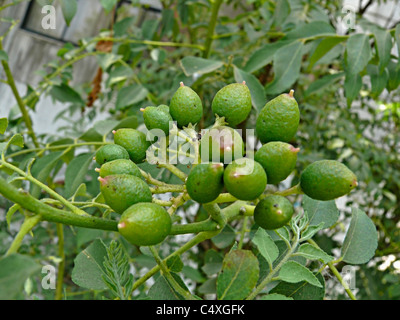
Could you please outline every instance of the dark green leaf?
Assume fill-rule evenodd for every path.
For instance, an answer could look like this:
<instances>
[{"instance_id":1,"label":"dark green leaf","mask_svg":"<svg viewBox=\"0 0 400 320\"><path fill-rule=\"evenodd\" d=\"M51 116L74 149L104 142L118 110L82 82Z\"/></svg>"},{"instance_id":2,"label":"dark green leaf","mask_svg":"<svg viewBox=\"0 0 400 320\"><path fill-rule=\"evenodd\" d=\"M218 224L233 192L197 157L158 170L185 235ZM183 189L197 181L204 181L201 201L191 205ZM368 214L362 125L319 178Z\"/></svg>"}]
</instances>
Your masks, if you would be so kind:
<instances>
[{"instance_id":1,"label":"dark green leaf","mask_svg":"<svg viewBox=\"0 0 400 320\"><path fill-rule=\"evenodd\" d=\"M333 37L328 37L322 40L318 45L311 56L309 60L309 64L308 68L310 69L324 56L331 50L346 39L345 37L331 36Z\"/></svg>"},{"instance_id":2,"label":"dark green leaf","mask_svg":"<svg viewBox=\"0 0 400 320\"><path fill-rule=\"evenodd\" d=\"M275 53L274 58L274 80L266 86L266 94L279 94L290 88L296 81L299 77L304 44L299 41L295 41L286 46L282 47Z\"/></svg>"},{"instance_id":3,"label":"dark green leaf","mask_svg":"<svg viewBox=\"0 0 400 320\"><path fill-rule=\"evenodd\" d=\"M63 14L65 20L67 25L69 26L71 22L77 11L77 0L60 0L61 2L61 6Z\"/></svg>"},{"instance_id":4,"label":"dark green leaf","mask_svg":"<svg viewBox=\"0 0 400 320\"><path fill-rule=\"evenodd\" d=\"M32 275L36 272L40 270L41 266L37 263L30 257L18 254L13 254L8 256L7 256L0 259L0 300L7 300L14 299L22 290L26 279Z\"/></svg>"},{"instance_id":5,"label":"dark green leaf","mask_svg":"<svg viewBox=\"0 0 400 320\"><path fill-rule=\"evenodd\" d=\"M335 30L329 23L322 21L313 21L298 28L295 28L291 31L287 33L284 39L296 39L312 37L319 35L328 35L326 36L334 35L336 34Z\"/></svg>"},{"instance_id":6,"label":"dark green leaf","mask_svg":"<svg viewBox=\"0 0 400 320\"><path fill-rule=\"evenodd\" d=\"M266 102L266 98L263 86L261 84L257 78L255 76L240 69L235 66L234 69L234 75L236 82L241 83L245 81L250 91L251 95L252 103L253 107L257 110L261 110L264 106Z\"/></svg>"},{"instance_id":7,"label":"dark green leaf","mask_svg":"<svg viewBox=\"0 0 400 320\"><path fill-rule=\"evenodd\" d=\"M231 245L235 239L236 235L236 234L235 230L230 226L228 225L224 227L224 228L219 234L211 239L214 245L219 248L222 249L227 247Z\"/></svg>"},{"instance_id":8,"label":"dark green leaf","mask_svg":"<svg viewBox=\"0 0 400 320\"><path fill-rule=\"evenodd\" d=\"M399 22L396 26L395 33L395 41L397 45L398 57L397 68L399 71L400 67L400 24Z\"/></svg>"},{"instance_id":9,"label":"dark green leaf","mask_svg":"<svg viewBox=\"0 0 400 320\"><path fill-rule=\"evenodd\" d=\"M322 222L324 222L323 228L328 228L332 226L336 222L339 217L339 211L336 206L335 200L325 201L320 201L312 199L304 194L302 202L303 208L307 215L309 220L309 225L318 225Z\"/></svg>"},{"instance_id":10,"label":"dark green leaf","mask_svg":"<svg viewBox=\"0 0 400 320\"><path fill-rule=\"evenodd\" d=\"M385 88L388 82L389 78L389 73L387 69L384 69L381 73L378 66L369 64L367 67L367 72L370 77L371 83L371 92L373 96L374 97L378 97L382 92Z\"/></svg>"},{"instance_id":11,"label":"dark green leaf","mask_svg":"<svg viewBox=\"0 0 400 320\"><path fill-rule=\"evenodd\" d=\"M103 290L108 288L104 282L101 276L105 273L104 269L103 262L107 254L106 248L105 247L101 240L96 240L85 249L77 255L74 261L74 266L71 277L73 282L79 286L85 288L95 290Z\"/></svg>"},{"instance_id":12,"label":"dark green leaf","mask_svg":"<svg viewBox=\"0 0 400 320\"><path fill-rule=\"evenodd\" d=\"M157 29L159 22L158 20L154 19L147 19L149 20L145 20L142 25L142 38L150 40L153 39L155 33Z\"/></svg>"},{"instance_id":13,"label":"dark green leaf","mask_svg":"<svg viewBox=\"0 0 400 320\"><path fill-rule=\"evenodd\" d=\"M275 52L282 47L287 45L294 41L290 40L280 41L271 43L267 43L257 50L253 52L243 69L246 72L251 73L259 69L272 62Z\"/></svg>"},{"instance_id":14,"label":"dark green leaf","mask_svg":"<svg viewBox=\"0 0 400 320\"><path fill-rule=\"evenodd\" d=\"M357 33L359 34L354 34L350 36L347 42L346 53L347 51L346 61L347 67L346 74L350 76L354 76L360 73L365 68L369 61L371 57L371 50L369 41L369 37L367 34Z\"/></svg>"},{"instance_id":15,"label":"dark green leaf","mask_svg":"<svg viewBox=\"0 0 400 320\"><path fill-rule=\"evenodd\" d=\"M293 300L293 298L284 296L285 295L274 293L266 295L265 295L260 298L259 300Z\"/></svg>"},{"instance_id":16,"label":"dark green leaf","mask_svg":"<svg viewBox=\"0 0 400 320\"><path fill-rule=\"evenodd\" d=\"M237 300L244 299L250 293L257 283L259 272L258 260L250 250L235 250L228 253L224 258L222 270L218 276L217 281L217 298L220 300Z\"/></svg>"},{"instance_id":17,"label":"dark green leaf","mask_svg":"<svg viewBox=\"0 0 400 320\"><path fill-rule=\"evenodd\" d=\"M270 294L276 293L277 294L281 294L287 297L291 297L295 300L322 300L325 295L325 282L323 276L320 274L316 274L316 277L323 286L322 288L314 286L305 281L299 283L295 283L281 282L275 287L270 291Z\"/></svg>"},{"instance_id":18,"label":"dark green leaf","mask_svg":"<svg viewBox=\"0 0 400 320\"><path fill-rule=\"evenodd\" d=\"M69 102L71 103L75 103L83 105L85 103L84 102L79 93L77 92L69 86L65 84L62 84L58 86L53 86L51 90L50 91L50 95L55 99L61 102L65 103Z\"/></svg>"},{"instance_id":19,"label":"dark green leaf","mask_svg":"<svg viewBox=\"0 0 400 320\"><path fill-rule=\"evenodd\" d=\"M174 256L170 258L169 258L166 263L169 270L173 272L178 272L182 271L183 265L183 263L180 257L178 256Z\"/></svg>"},{"instance_id":20,"label":"dark green leaf","mask_svg":"<svg viewBox=\"0 0 400 320\"><path fill-rule=\"evenodd\" d=\"M103 231L101 230L78 227L75 227L76 233L76 239L78 250L83 245L98 238L102 235Z\"/></svg>"},{"instance_id":21,"label":"dark green leaf","mask_svg":"<svg viewBox=\"0 0 400 320\"><path fill-rule=\"evenodd\" d=\"M116 108L117 110L124 109L133 105L143 100L147 97L148 92L146 88L140 85L136 84L123 88L119 91L116 104Z\"/></svg>"},{"instance_id":22,"label":"dark green leaf","mask_svg":"<svg viewBox=\"0 0 400 320\"><path fill-rule=\"evenodd\" d=\"M280 0L275 2L276 3L276 7L275 7L273 19L274 19L274 24L279 27L281 28L282 25L286 19L289 15L291 11L290 5L288 0Z\"/></svg>"},{"instance_id":23,"label":"dark green leaf","mask_svg":"<svg viewBox=\"0 0 400 320\"><path fill-rule=\"evenodd\" d=\"M314 286L322 288L323 287L319 281L316 277L310 270L298 263L294 261L287 261L282 267L279 273L279 278L283 281L291 283L296 283L300 282L305 281L309 283Z\"/></svg>"},{"instance_id":24,"label":"dark green leaf","mask_svg":"<svg viewBox=\"0 0 400 320\"><path fill-rule=\"evenodd\" d=\"M350 106L353 100L358 96L360 91L362 87L362 79L360 75L361 74L350 75L352 74L346 74L346 76L344 84L345 93L347 100L347 104Z\"/></svg>"},{"instance_id":25,"label":"dark green leaf","mask_svg":"<svg viewBox=\"0 0 400 320\"><path fill-rule=\"evenodd\" d=\"M370 218L362 210L352 207L352 218L343 245L341 255L344 261L351 264L363 264L369 261L374 256L378 241L378 234L374 224Z\"/></svg>"},{"instance_id":26,"label":"dark green leaf","mask_svg":"<svg viewBox=\"0 0 400 320\"><path fill-rule=\"evenodd\" d=\"M79 185L85 181L85 177L88 170L89 166L93 160L92 159L94 155L93 153L84 153L86 154L81 154L76 157L71 161L67 167L65 175L65 198L69 198L73 195L75 191L79 186Z\"/></svg>"},{"instance_id":27,"label":"dark green leaf","mask_svg":"<svg viewBox=\"0 0 400 320\"><path fill-rule=\"evenodd\" d=\"M148 295L152 300L182 300L183 298L171 287L166 279L162 276L159 276L153 285L149 290ZM188 290L186 286L180 277L175 273L171 273L171 274L181 287L187 290Z\"/></svg>"},{"instance_id":28,"label":"dark green leaf","mask_svg":"<svg viewBox=\"0 0 400 320\"><path fill-rule=\"evenodd\" d=\"M272 263L276 260L279 255L279 250L272 239L264 229L260 228L259 228L255 234L252 240L252 241L256 246L263 257L266 259L270 266L272 266Z\"/></svg>"},{"instance_id":29,"label":"dark green leaf","mask_svg":"<svg viewBox=\"0 0 400 320\"><path fill-rule=\"evenodd\" d=\"M180 60L180 62L181 66L186 76L190 76L194 74L195 73L200 74L204 74L209 73L218 69L223 65L223 62L214 60L200 58L200 57L187 56Z\"/></svg>"},{"instance_id":30,"label":"dark green leaf","mask_svg":"<svg viewBox=\"0 0 400 320\"><path fill-rule=\"evenodd\" d=\"M392 46L392 37L389 31L390 30L384 30L379 28L375 28L374 33L375 40L375 44L379 58L379 73L382 73L387 65L390 59Z\"/></svg>"}]
</instances>

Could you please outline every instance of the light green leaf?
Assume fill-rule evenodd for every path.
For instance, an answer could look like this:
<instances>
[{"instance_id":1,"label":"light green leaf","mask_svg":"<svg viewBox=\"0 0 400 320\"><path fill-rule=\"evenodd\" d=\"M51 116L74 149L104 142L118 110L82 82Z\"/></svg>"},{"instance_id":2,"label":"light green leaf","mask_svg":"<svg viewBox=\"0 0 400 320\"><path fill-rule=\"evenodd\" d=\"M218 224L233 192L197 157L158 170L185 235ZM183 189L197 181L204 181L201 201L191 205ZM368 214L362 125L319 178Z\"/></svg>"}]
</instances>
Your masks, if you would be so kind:
<instances>
[{"instance_id":1,"label":"light green leaf","mask_svg":"<svg viewBox=\"0 0 400 320\"><path fill-rule=\"evenodd\" d=\"M351 264L362 264L367 262L374 256L378 241L378 234L375 226L371 219L362 210L352 207L352 217L350 225L346 234L341 253L344 261Z\"/></svg>"},{"instance_id":2,"label":"light green leaf","mask_svg":"<svg viewBox=\"0 0 400 320\"><path fill-rule=\"evenodd\" d=\"M305 281L309 283L314 286L322 288L323 287L317 278L310 270L298 263L294 261L287 261L282 267L279 273L279 278L283 281L291 283L296 283L300 282Z\"/></svg>"},{"instance_id":3,"label":"light green leaf","mask_svg":"<svg viewBox=\"0 0 400 320\"><path fill-rule=\"evenodd\" d=\"M252 241L256 246L263 257L266 259L270 266L272 266L272 263L278 258L279 254L279 250L272 239L264 229L260 228L259 227L252 240Z\"/></svg>"},{"instance_id":4,"label":"light green leaf","mask_svg":"<svg viewBox=\"0 0 400 320\"><path fill-rule=\"evenodd\" d=\"M21 207L19 204L15 204L11 206L7 212L6 216L6 220L8 227L10 226L11 222L11 220L13 216Z\"/></svg>"},{"instance_id":5,"label":"light green leaf","mask_svg":"<svg viewBox=\"0 0 400 320\"><path fill-rule=\"evenodd\" d=\"M109 76L106 83L107 87L109 87L120 82L124 81L133 76L134 73L132 69L124 65L120 65L122 66L116 66L109 74Z\"/></svg>"},{"instance_id":6,"label":"light green leaf","mask_svg":"<svg viewBox=\"0 0 400 320\"><path fill-rule=\"evenodd\" d=\"M103 136L106 135L112 131L119 123L119 121L115 120L103 120L96 122L93 127L99 134Z\"/></svg>"},{"instance_id":7,"label":"light green leaf","mask_svg":"<svg viewBox=\"0 0 400 320\"><path fill-rule=\"evenodd\" d=\"M347 44L346 50L347 54L346 62L347 66L346 74L353 76L357 75L365 68L369 61L371 57L371 50L369 40L369 35L360 33L358 34L354 34L349 37Z\"/></svg>"},{"instance_id":8,"label":"light green leaf","mask_svg":"<svg viewBox=\"0 0 400 320\"><path fill-rule=\"evenodd\" d=\"M271 43L267 43L257 50L253 52L243 69L246 72L251 73L259 69L272 62L275 52L282 47L287 45L293 42L292 40L285 40Z\"/></svg>"},{"instance_id":9,"label":"light green leaf","mask_svg":"<svg viewBox=\"0 0 400 320\"><path fill-rule=\"evenodd\" d=\"M217 281L217 296L218 300L241 300L248 296L255 286L257 282L259 274L259 269L258 260L250 250L235 250L228 253L224 258L222 270L218 276Z\"/></svg>"},{"instance_id":10,"label":"light green leaf","mask_svg":"<svg viewBox=\"0 0 400 320\"><path fill-rule=\"evenodd\" d=\"M223 62L219 61L190 56L186 56L181 60L180 61L181 66L186 76L190 76L194 74L195 73L200 74L204 74L209 73L218 69L223 65Z\"/></svg>"},{"instance_id":11,"label":"light green leaf","mask_svg":"<svg viewBox=\"0 0 400 320\"><path fill-rule=\"evenodd\" d=\"M148 91L146 88L140 85L136 84L126 87L122 88L119 92L117 97L116 108L117 110L124 109L133 105L143 100L147 97Z\"/></svg>"},{"instance_id":12,"label":"light green leaf","mask_svg":"<svg viewBox=\"0 0 400 320\"><path fill-rule=\"evenodd\" d=\"M317 248L311 244L305 243L300 246L296 254L299 254L304 257L310 260L318 260L324 263L327 263L333 260L333 257L329 255L321 249Z\"/></svg>"},{"instance_id":13,"label":"light green leaf","mask_svg":"<svg viewBox=\"0 0 400 320\"><path fill-rule=\"evenodd\" d=\"M95 290L103 290L108 288L101 277L104 273L104 269L103 262L107 254L106 248L105 247L101 240L96 240L85 249L77 255L74 261L74 266L71 277L73 282L79 286L85 288Z\"/></svg>"},{"instance_id":14,"label":"light green leaf","mask_svg":"<svg viewBox=\"0 0 400 320\"><path fill-rule=\"evenodd\" d=\"M0 134L4 134L8 126L8 119L6 118L0 118Z\"/></svg>"},{"instance_id":15,"label":"light green leaf","mask_svg":"<svg viewBox=\"0 0 400 320\"><path fill-rule=\"evenodd\" d=\"M138 120L137 116L129 116L127 117L126 117L118 123L118 124L114 129L114 130L118 130L120 128L130 128L134 129L138 127Z\"/></svg>"},{"instance_id":16,"label":"light green leaf","mask_svg":"<svg viewBox=\"0 0 400 320\"><path fill-rule=\"evenodd\" d=\"M274 294L270 294L262 296L259 300L293 300L293 298L289 297L287 297L281 294L273 293Z\"/></svg>"},{"instance_id":17,"label":"light green leaf","mask_svg":"<svg viewBox=\"0 0 400 320\"><path fill-rule=\"evenodd\" d=\"M235 66L234 69L234 73L235 81L241 84L244 80L250 91L251 95L252 103L253 107L257 110L261 110L264 106L266 102L266 98L263 86L261 84L257 78L255 76L240 69Z\"/></svg>"},{"instance_id":18,"label":"light green leaf","mask_svg":"<svg viewBox=\"0 0 400 320\"><path fill-rule=\"evenodd\" d=\"M335 200L325 201L321 201L315 200L303 194L302 205L305 213L307 214L310 225L317 225L323 222L323 228L328 228L335 224L339 216L339 211L336 205Z\"/></svg>"},{"instance_id":19,"label":"light green leaf","mask_svg":"<svg viewBox=\"0 0 400 320\"><path fill-rule=\"evenodd\" d=\"M65 197L70 198L85 179L86 174L91 163L94 153L84 153L86 154L81 154L75 157L68 165L65 174Z\"/></svg>"},{"instance_id":20,"label":"light green leaf","mask_svg":"<svg viewBox=\"0 0 400 320\"><path fill-rule=\"evenodd\" d=\"M279 27L281 27L281 26L289 15L291 11L291 8L288 0L278 0L280 1L275 1L276 5L274 12L273 18L274 20L274 24Z\"/></svg>"},{"instance_id":21,"label":"light green leaf","mask_svg":"<svg viewBox=\"0 0 400 320\"><path fill-rule=\"evenodd\" d=\"M105 71L112 65L117 62L121 60L122 56L121 55L117 55L113 53L105 53L107 54L102 54L97 56L97 57L99 64L104 71Z\"/></svg>"},{"instance_id":22,"label":"light green leaf","mask_svg":"<svg viewBox=\"0 0 400 320\"><path fill-rule=\"evenodd\" d=\"M30 257L18 254L14 254L7 256L0 259L0 300L8 300L16 298L17 295L22 292L25 282L29 277L35 273L40 270L41 266L34 260Z\"/></svg>"},{"instance_id":23,"label":"light green leaf","mask_svg":"<svg viewBox=\"0 0 400 320\"><path fill-rule=\"evenodd\" d=\"M111 12L111 11L117 3L118 0L100 0L100 2L103 7L107 13Z\"/></svg>"},{"instance_id":24,"label":"light green leaf","mask_svg":"<svg viewBox=\"0 0 400 320\"><path fill-rule=\"evenodd\" d=\"M340 43L346 40L346 37L332 36L324 39L320 41L320 42L312 54L309 60L309 64L308 69L311 70L311 69L319 60Z\"/></svg>"},{"instance_id":25,"label":"light green leaf","mask_svg":"<svg viewBox=\"0 0 400 320\"><path fill-rule=\"evenodd\" d=\"M61 6L63 14L65 20L67 25L69 26L71 22L77 11L77 0L60 0L61 2Z\"/></svg>"},{"instance_id":26,"label":"light green leaf","mask_svg":"<svg viewBox=\"0 0 400 320\"><path fill-rule=\"evenodd\" d=\"M3 153L5 154L10 145L15 145L19 147L23 148L24 144L24 140L21 134L18 133L14 135L6 142L2 143L0 143L0 154Z\"/></svg>"},{"instance_id":27,"label":"light green leaf","mask_svg":"<svg viewBox=\"0 0 400 320\"><path fill-rule=\"evenodd\" d=\"M312 238L316 233L324 228L325 221L324 223L324 221L316 225L309 225L301 234L301 241L304 241Z\"/></svg>"},{"instance_id":28,"label":"light green leaf","mask_svg":"<svg viewBox=\"0 0 400 320\"><path fill-rule=\"evenodd\" d=\"M274 58L274 80L266 86L266 94L279 94L290 88L296 81L299 77L304 44L299 41L295 41L286 46L282 47L275 53Z\"/></svg>"}]
</instances>

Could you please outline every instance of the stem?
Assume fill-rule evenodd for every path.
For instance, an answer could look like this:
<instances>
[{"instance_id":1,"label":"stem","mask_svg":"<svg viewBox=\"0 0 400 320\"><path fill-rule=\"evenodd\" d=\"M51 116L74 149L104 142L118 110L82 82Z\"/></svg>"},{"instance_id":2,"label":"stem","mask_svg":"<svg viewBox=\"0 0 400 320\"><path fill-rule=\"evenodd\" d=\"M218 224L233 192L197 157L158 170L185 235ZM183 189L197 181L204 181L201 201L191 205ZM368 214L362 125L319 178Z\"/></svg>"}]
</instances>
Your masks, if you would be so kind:
<instances>
[{"instance_id":1,"label":"stem","mask_svg":"<svg viewBox=\"0 0 400 320\"><path fill-rule=\"evenodd\" d=\"M219 203L234 202L238 200L238 199L229 193L221 193L214 201L210 202L214 204Z\"/></svg>"},{"instance_id":2,"label":"stem","mask_svg":"<svg viewBox=\"0 0 400 320\"><path fill-rule=\"evenodd\" d=\"M203 53L203 58L207 59L209 57L211 50L212 43L214 38L214 34L218 16L218 13L221 5L223 1L221 0L214 0L212 3L212 8L211 17L208 28L206 40Z\"/></svg>"},{"instance_id":3,"label":"stem","mask_svg":"<svg viewBox=\"0 0 400 320\"><path fill-rule=\"evenodd\" d=\"M217 231L218 226L216 222L210 219L208 219L203 221L186 224L177 225L173 225L170 232L170 235L186 234L191 233L196 233L208 231Z\"/></svg>"},{"instance_id":4,"label":"stem","mask_svg":"<svg viewBox=\"0 0 400 320\"><path fill-rule=\"evenodd\" d=\"M344 288L349 297L353 300L357 300L356 298L350 289L347 284L343 279L339 272L336 268L332 262L328 262L327 264L332 272L339 281Z\"/></svg>"},{"instance_id":5,"label":"stem","mask_svg":"<svg viewBox=\"0 0 400 320\"><path fill-rule=\"evenodd\" d=\"M172 288L186 300L194 300L194 298L191 294L191 293L181 287L173 277L169 271L167 266L158 254L157 250L153 247L155 246L150 246L149 248L153 255L157 263L161 270L163 275Z\"/></svg>"},{"instance_id":6,"label":"stem","mask_svg":"<svg viewBox=\"0 0 400 320\"><path fill-rule=\"evenodd\" d=\"M287 196L297 194L303 194L303 191L301 189L300 184L298 184L288 189L280 191L275 192L274 195Z\"/></svg>"},{"instance_id":7,"label":"stem","mask_svg":"<svg viewBox=\"0 0 400 320\"><path fill-rule=\"evenodd\" d=\"M239 250L242 249L243 245L244 237L247 230L247 226L248 218L250 217L246 216L245 217L243 220L242 229L241 228L240 239L238 244L238 248Z\"/></svg>"},{"instance_id":8,"label":"stem","mask_svg":"<svg viewBox=\"0 0 400 320\"><path fill-rule=\"evenodd\" d=\"M222 230L224 226L225 226L227 222L227 218L225 216L221 211L220 207L216 204L212 204L210 203L208 204L203 204L204 209L208 212L211 218L218 223L218 227Z\"/></svg>"},{"instance_id":9,"label":"stem","mask_svg":"<svg viewBox=\"0 0 400 320\"><path fill-rule=\"evenodd\" d=\"M182 171L175 166L171 164L164 163L162 164L158 164L159 167L164 168L168 170L173 174L178 177L178 178L184 182L186 181L187 175Z\"/></svg>"},{"instance_id":10,"label":"stem","mask_svg":"<svg viewBox=\"0 0 400 320\"><path fill-rule=\"evenodd\" d=\"M10 87L17 102L19 108L22 114L22 117L28 130L28 134L31 138L35 146L35 147L39 147L39 142L38 144L37 138L33 130L31 119L24 103L17 89L15 81L8 63L6 60L2 60L1 62L7 78L7 82ZM2 40L1 42L0 40L0 50L3 50Z\"/></svg>"},{"instance_id":11,"label":"stem","mask_svg":"<svg viewBox=\"0 0 400 320\"><path fill-rule=\"evenodd\" d=\"M191 48L195 49L204 50L204 47L200 45L196 44L185 43L169 42L158 41L144 40L136 40L124 38L101 37L100 37L98 37L93 39L93 41L97 42L101 41L120 42L124 43L125 44L143 44L152 46L171 47L180 47Z\"/></svg>"},{"instance_id":12,"label":"stem","mask_svg":"<svg viewBox=\"0 0 400 320\"><path fill-rule=\"evenodd\" d=\"M153 194L157 194L171 192L184 192L185 190L185 186L183 185L174 185L164 184L166 185L161 185L150 188L150 189Z\"/></svg>"},{"instance_id":13,"label":"stem","mask_svg":"<svg viewBox=\"0 0 400 320\"><path fill-rule=\"evenodd\" d=\"M63 225L59 223L58 222L56 226L57 230L58 242L58 254L61 260L58 266L57 280L56 287L55 300L61 300L62 298L63 281L65 268L65 262L64 241L64 236Z\"/></svg>"},{"instance_id":14,"label":"stem","mask_svg":"<svg viewBox=\"0 0 400 320\"><path fill-rule=\"evenodd\" d=\"M20 191L13 186L7 183L4 179L0 177L0 192L4 197L17 204L29 211L40 214L41 220L45 221L62 223L63 224L95 229L114 231L118 231L117 225L116 221L104 219L88 215L78 215L71 212L54 208L43 203L24 191Z\"/></svg>"},{"instance_id":15,"label":"stem","mask_svg":"<svg viewBox=\"0 0 400 320\"><path fill-rule=\"evenodd\" d=\"M34 216L28 217L26 217L24 222L21 227L18 233L14 239L6 254L6 256L17 252L19 249L26 234L30 232L33 228L36 225L40 222L42 217L39 214Z\"/></svg>"},{"instance_id":16,"label":"stem","mask_svg":"<svg viewBox=\"0 0 400 320\"><path fill-rule=\"evenodd\" d=\"M27 180L35 184L45 191L50 195L57 200L74 213L78 215L87 216L88 214L84 211L80 209L73 205L68 201L56 192L43 183L38 180L31 175L26 173L20 169L9 163L5 161L1 160L0 161L0 165L1 165L12 170L17 173L23 177Z\"/></svg>"}]
</instances>

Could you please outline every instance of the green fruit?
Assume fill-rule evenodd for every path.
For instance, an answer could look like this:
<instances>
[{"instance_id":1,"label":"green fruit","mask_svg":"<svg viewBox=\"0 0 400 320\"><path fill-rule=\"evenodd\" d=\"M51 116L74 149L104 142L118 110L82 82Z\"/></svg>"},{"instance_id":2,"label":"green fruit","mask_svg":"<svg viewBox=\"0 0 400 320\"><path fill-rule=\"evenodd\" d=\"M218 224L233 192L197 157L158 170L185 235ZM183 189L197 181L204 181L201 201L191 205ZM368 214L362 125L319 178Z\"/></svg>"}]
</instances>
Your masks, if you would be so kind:
<instances>
[{"instance_id":1,"label":"green fruit","mask_svg":"<svg viewBox=\"0 0 400 320\"><path fill-rule=\"evenodd\" d=\"M262 165L267 175L269 184L276 184L286 179L294 169L296 164L297 158L297 154L300 150L287 143L277 141L265 144L255 153L254 159Z\"/></svg>"},{"instance_id":2,"label":"green fruit","mask_svg":"<svg viewBox=\"0 0 400 320\"><path fill-rule=\"evenodd\" d=\"M316 161L305 168L300 177L300 186L302 191L311 198L317 200L332 200L347 194L358 185L356 175L342 163L334 160L323 160L319 161Z\"/></svg>"},{"instance_id":3,"label":"green fruit","mask_svg":"<svg viewBox=\"0 0 400 320\"><path fill-rule=\"evenodd\" d=\"M225 120L229 125L234 126L244 121L248 116L251 110L252 106L251 95L249 90L245 83L235 83L226 86L219 90L216 94L212 102L212 107L213 113L221 117L225 117Z\"/></svg>"},{"instance_id":4,"label":"green fruit","mask_svg":"<svg viewBox=\"0 0 400 320\"><path fill-rule=\"evenodd\" d=\"M168 137L169 133L169 124L173 121L172 117L169 112L169 107L165 105L161 105L157 107L146 107L143 111L144 122L148 130L159 129L163 131Z\"/></svg>"},{"instance_id":5,"label":"green fruit","mask_svg":"<svg viewBox=\"0 0 400 320\"><path fill-rule=\"evenodd\" d=\"M107 162L118 159L129 159L129 154L126 149L119 145L115 144L107 144L98 149L95 155L95 161L100 165L101 165Z\"/></svg>"},{"instance_id":6,"label":"green fruit","mask_svg":"<svg viewBox=\"0 0 400 320\"><path fill-rule=\"evenodd\" d=\"M234 161L226 167L224 174L224 184L228 192L240 200L253 200L260 196L265 189L267 182L267 176L262 166L257 162L248 158L242 158Z\"/></svg>"},{"instance_id":7,"label":"green fruit","mask_svg":"<svg viewBox=\"0 0 400 320\"><path fill-rule=\"evenodd\" d=\"M184 86L181 81L181 86L174 94L171 100L170 105L170 113L173 119L176 120L179 127L188 126L190 123L194 125L200 121L202 117L203 113L203 108L201 100L197 93L188 86Z\"/></svg>"},{"instance_id":8,"label":"green fruit","mask_svg":"<svg viewBox=\"0 0 400 320\"><path fill-rule=\"evenodd\" d=\"M141 179L135 176L126 174L118 174L116 175L111 175L104 178L99 177L100 185L100 189L106 203L108 205L117 213L122 213L129 207L134 204L141 202L152 202L152 194L148 185Z\"/></svg>"},{"instance_id":9,"label":"green fruit","mask_svg":"<svg viewBox=\"0 0 400 320\"><path fill-rule=\"evenodd\" d=\"M186 183L187 192L192 199L200 203L207 203L212 201L216 199L221 192L223 188L223 177L224 167L222 163L211 163L207 164L199 164L192 169L188 176Z\"/></svg>"},{"instance_id":10,"label":"green fruit","mask_svg":"<svg viewBox=\"0 0 400 320\"><path fill-rule=\"evenodd\" d=\"M99 170L96 169L96 171L99 171L99 175L103 178L110 175L121 174L127 174L135 176L141 178L142 176L140 171L136 164L131 161L132 160L122 159L117 159L103 164Z\"/></svg>"},{"instance_id":11,"label":"green fruit","mask_svg":"<svg viewBox=\"0 0 400 320\"><path fill-rule=\"evenodd\" d=\"M114 143L123 147L128 151L130 159L135 163L139 163L143 162L146 158L146 152L151 144L149 140L148 142L144 133L135 129L125 128L118 130L114 132Z\"/></svg>"},{"instance_id":12,"label":"green fruit","mask_svg":"<svg viewBox=\"0 0 400 320\"><path fill-rule=\"evenodd\" d=\"M293 96L293 90L288 94L282 94L267 103L260 112L256 122L256 133L262 143L266 143L272 141L278 141L289 142L294 136L298 128L300 116L298 105Z\"/></svg>"},{"instance_id":13,"label":"green fruit","mask_svg":"<svg viewBox=\"0 0 400 320\"><path fill-rule=\"evenodd\" d=\"M286 225L291 219L293 215L294 211L292 203L286 198L282 196L276 195L270 195L265 198L258 203L254 211L254 219L257 224L264 229L268 230L272 230L280 228Z\"/></svg>"},{"instance_id":14,"label":"green fruit","mask_svg":"<svg viewBox=\"0 0 400 320\"><path fill-rule=\"evenodd\" d=\"M220 162L228 164L233 160L243 157L244 151L244 144L243 140L241 136L235 129L225 126L222 126L205 130L204 131L200 143L199 151L201 156L202 162Z\"/></svg>"},{"instance_id":15,"label":"green fruit","mask_svg":"<svg viewBox=\"0 0 400 320\"><path fill-rule=\"evenodd\" d=\"M164 208L157 204L153 203L138 203L133 205L123 212L118 225L118 229L121 235L129 242L134 245L141 246L148 246L155 245L162 242L170 233L172 222L170 216Z\"/></svg>"}]
</instances>

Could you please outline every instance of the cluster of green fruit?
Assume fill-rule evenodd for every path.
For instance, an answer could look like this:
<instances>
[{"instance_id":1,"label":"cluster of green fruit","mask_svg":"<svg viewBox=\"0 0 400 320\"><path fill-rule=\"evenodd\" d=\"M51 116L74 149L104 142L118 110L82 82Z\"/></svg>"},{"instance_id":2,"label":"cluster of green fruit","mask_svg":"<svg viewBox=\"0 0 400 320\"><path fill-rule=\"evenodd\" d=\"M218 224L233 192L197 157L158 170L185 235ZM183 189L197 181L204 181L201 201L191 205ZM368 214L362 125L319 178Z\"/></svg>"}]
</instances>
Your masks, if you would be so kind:
<instances>
[{"instance_id":1,"label":"cluster of green fruit","mask_svg":"<svg viewBox=\"0 0 400 320\"><path fill-rule=\"evenodd\" d=\"M285 179L291 174L295 167L299 150L289 143L297 132L300 116L298 105L291 90L289 94L282 94L267 103L259 113L256 124L256 135L263 145L255 154L253 159L245 156L243 139L233 127L245 121L252 108L250 91L244 82L227 85L217 92L212 102L212 110L215 115L226 121L223 125L219 123L200 135L199 150L206 149L206 157L201 156L201 163L193 165L185 184L187 193L191 199L201 204L213 202L225 190L237 199L255 202L254 220L261 227L267 229L276 229L288 224L294 212L291 202L283 195L264 195L267 184L277 184ZM170 231L172 223L168 212L161 206L152 202L152 194L137 165L145 160L147 150L152 142L146 140L146 134L134 129L120 129L114 132L114 144L105 145L97 151L95 159L101 166L99 179L105 202L116 212L122 214L118 227L120 232L127 240L136 245L153 245L163 241ZM323 160L312 163L302 172L297 190L316 200L331 200L347 194L357 185L357 178L345 165L333 160ZM195 91L182 84L173 96L169 106L147 107L143 110L144 122L148 130L159 129L169 135L171 121L175 121L180 129L197 123L202 119L203 109L201 100Z\"/></svg>"}]
</instances>

